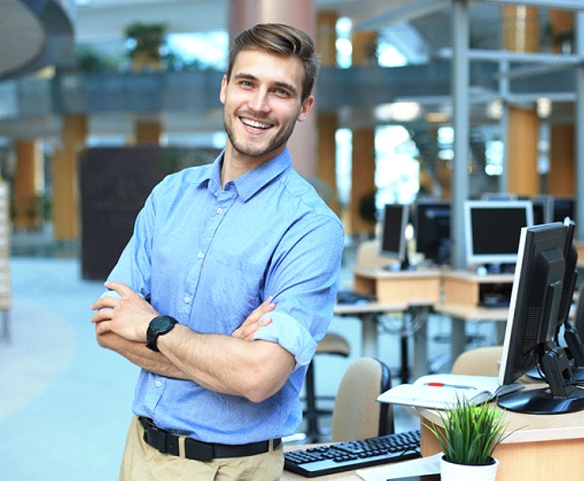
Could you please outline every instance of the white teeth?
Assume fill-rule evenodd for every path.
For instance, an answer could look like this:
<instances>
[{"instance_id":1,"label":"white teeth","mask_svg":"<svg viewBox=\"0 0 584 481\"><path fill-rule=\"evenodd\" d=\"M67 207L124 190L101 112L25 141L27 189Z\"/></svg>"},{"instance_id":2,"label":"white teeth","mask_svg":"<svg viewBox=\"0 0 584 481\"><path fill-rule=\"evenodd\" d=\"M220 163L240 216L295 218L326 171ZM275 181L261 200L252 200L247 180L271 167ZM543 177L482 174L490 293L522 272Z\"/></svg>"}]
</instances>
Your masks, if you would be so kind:
<instances>
[{"instance_id":1,"label":"white teeth","mask_svg":"<svg viewBox=\"0 0 584 481\"><path fill-rule=\"evenodd\" d=\"M265 129L269 128L269 124L267 124L252 120L248 119L242 119L243 123L248 126L259 129Z\"/></svg>"}]
</instances>

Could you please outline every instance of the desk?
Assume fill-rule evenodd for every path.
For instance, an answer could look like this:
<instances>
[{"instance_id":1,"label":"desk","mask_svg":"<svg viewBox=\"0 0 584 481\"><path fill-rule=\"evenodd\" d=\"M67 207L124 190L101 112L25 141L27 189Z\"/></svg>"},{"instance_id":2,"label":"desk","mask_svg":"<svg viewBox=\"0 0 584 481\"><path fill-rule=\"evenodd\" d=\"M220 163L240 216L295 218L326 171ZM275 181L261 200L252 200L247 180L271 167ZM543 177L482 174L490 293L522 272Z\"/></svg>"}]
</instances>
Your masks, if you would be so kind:
<instances>
[{"instance_id":1,"label":"desk","mask_svg":"<svg viewBox=\"0 0 584 481\"><path fill-rule=\"evenodd\" d=\"M508 308L496 308L484 307L480 305L485 293L496 291L510 296L514 278L512 273L479 275L465 270L455 271L457 270L443 273L443 300L434 305L434 311L450 316L452 324L451 355L452 362L465 350L466 338L465 328L467 321L492 321L499 322L499 341L503 342L501 330L504 330L508 315Z\"/></svg>"},{"instance_id":2,"label":"desk","mask_svg":"<svg viewBox=\"0 0 584 481\"><path fill-rule=\"evenodd\" d=\"M493 321L498 323L498 341L502 345L503 337L500 330L504 330L508 316L509 308L490 308L450 302L439 302L434 305L434 311L449 316L451 320L451 360L454 361L466 348L466 321Z\"/></svg>"},{"instance_id":3,"label":"desk","mask_svg":"<svg viewBox=\"0 0 584 481\"><path fill-rule=\"evenodd\" d=\"M334 311L335 315L357 317L362 322L362 355L368 357L378 357L377 338L377 329L380 316L388 312L408 312L415 317L428 317L429 307L439 300L441 291L441 275L439 270L390 271L383 269L374 269L354 268L354 290L359 293L376 296L377 302L358 304L336 304ZM414 333L414 376L418 377L426 372L427 363L426 340L426 322L421 322L421 328ZM402 336L401 343L401 370L400 377L403 382L407 382L410 376L407 344L408 340L407 336Z\"/></svg>"},{"instance_id":4,"label":"desk","mask_svg":"<svg viewBox=\"0 0 584 481\"><path fill-rule=\"evenodd\" d=\"M584 411L571 414L541 415L528 415L503 411L510 424L508 430L513 433L495 450L494 455L500 461L496 481L524 481L575 480L583 479L579 466L579 461L584 450ZM426 456L440 452L439 444L435 437L421 422L421 453ZM422 420L440 425L440 420L436 411L421 409L419 411Z\"/></svg>"},{"instance_id":5,"label":"desk","mask_svg":"<svg viewBox=\"0 0 584 481\"><path fill-rule=\"evenodd\" d=\"M497 447L494 454L500 462L496 481L542 481L559 480L574 481L582 479L579 466L581 455L584 450L584 411L571 414L557 415L527 415L506 411L502 411L510 423L508 429L512 434ZM424 424L427 420L440 426L441 422L437 411L426 409L418 409L421 419L421 452L425 457L440 452L440 446L435 437ZM316 478L325 481L363 481L354 470ZM285 471L281 479L287 481L296 481L309 479L296 474ZM290 449L296 449L301 446L291 446Z\"/></svg>"}]
</instances>

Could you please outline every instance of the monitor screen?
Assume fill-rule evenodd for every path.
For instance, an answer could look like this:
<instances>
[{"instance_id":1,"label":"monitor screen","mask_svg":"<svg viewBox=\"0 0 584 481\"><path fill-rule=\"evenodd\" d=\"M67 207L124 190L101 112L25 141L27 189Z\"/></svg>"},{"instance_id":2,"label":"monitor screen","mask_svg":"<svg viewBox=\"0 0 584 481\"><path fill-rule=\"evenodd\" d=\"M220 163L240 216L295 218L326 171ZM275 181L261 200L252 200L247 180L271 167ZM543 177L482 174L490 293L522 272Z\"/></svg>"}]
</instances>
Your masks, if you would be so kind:
<instances>
[{"instance_id":1,"label":"monitor screen","mask_svg":"<svg viewBox=\"0 0 584 481\"><path fill-rule=\"evenodd\" d=\"M520 232L522 227L533 225L533 209L531 201L521 201L466 201L464 206L465 222L465 237L467 265L471 267L486 265L494 266L506 264L516 264Z\"/></svg>"},{"instance_id":2,"label":"monitor screen","mask_svg":"<svg viewBox=\"0 0 584 481\"><path fill-rule=\"evenodd\" d=\"M386 204L383 209L380 249L380 254L384 256L391 257L402 262L406 260L406 229L409 219L409 206L401 204Z\"/></svg>"},{"instance_id":3,"label":"monitor screen","mask_svg":"<svg viewBox=\"0 0 584 481\"><path fill-rule=\"evenodd\" d=\"M500 384L509 384L517 380L534 367L541 366L543 373L543 378L549 387L521 391L503 396L497 401L501 407L515 411L533 414L548 414L569 412L584 409L584 392L573 385L570 374L566 352L553 343L561 300L565 271L564 252L568 227L562 223L550 223L521 229L518 259L511 295L511 303L506 328L499 378Z\"/></svg>"},{"instance_id":4,"label":"monitor screen","mask_svg":"<svg viewBox=\"0 0 584 481\"><path fill-rule=\"evenodd\" d=\"M441 265L450 263L451 252L450 231L450 202L446 201L432 200L421 200L417 202L415 212L415 224L414 228L417 252L423 254L425 259L437 264Z\"/></svg>"},{"instance_id":5,"label":"monitor screen","mask_svg":"<svg viewBox=\"0 0 584 481\"><path fill-rule=\"evenodd\" d=\"M533 209L533 224L535 225L547 223L552 222L553 216L553 198L550 196L542 195L536 197L532 199Z\"/></svg>"},{"instance_id":6,"label":"monitor screen","mask_svg":"<svg viewBox=\"0 0 584 481\"><path fill-rule=\"evenodd\" d=\"M553 197L553 213L552 222L563 222L566 218L575 219L575 203L573 198L567 197Z\"/></svg>"}]
</instances>

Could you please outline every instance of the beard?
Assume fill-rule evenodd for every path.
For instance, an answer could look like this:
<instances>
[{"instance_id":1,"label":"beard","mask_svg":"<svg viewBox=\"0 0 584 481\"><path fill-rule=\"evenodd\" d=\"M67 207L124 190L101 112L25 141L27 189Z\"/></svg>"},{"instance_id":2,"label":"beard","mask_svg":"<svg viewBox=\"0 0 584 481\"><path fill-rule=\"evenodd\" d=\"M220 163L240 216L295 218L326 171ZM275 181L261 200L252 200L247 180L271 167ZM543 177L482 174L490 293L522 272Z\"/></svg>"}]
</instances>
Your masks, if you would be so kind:
<instances>
[{"instance_id":1,"label":"beard","mask_svg":"<svg viewBox=\"0 0 584 481\"><path fill-rule=\"evenodd\" d=\"M295 126L295 122L291 123L283 129L278 131L271 137L260 142L251 141L247 142L238 138L233 125L233 117L224 112L224 127L229 140L235 151L242 155L255 158L262 157L281 148L288 140L292 134Z\"/></svg>"}]
</instances>

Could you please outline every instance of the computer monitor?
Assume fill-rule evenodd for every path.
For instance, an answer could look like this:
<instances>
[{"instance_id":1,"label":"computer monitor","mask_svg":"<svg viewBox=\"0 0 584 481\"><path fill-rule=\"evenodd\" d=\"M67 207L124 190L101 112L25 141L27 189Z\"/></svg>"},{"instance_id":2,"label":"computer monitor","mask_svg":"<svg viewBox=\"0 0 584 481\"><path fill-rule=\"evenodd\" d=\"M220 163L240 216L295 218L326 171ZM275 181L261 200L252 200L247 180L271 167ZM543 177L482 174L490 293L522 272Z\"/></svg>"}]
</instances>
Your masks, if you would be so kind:
<instances>
[{"instance_id":1,"label":"computer monitor","mask_svg":"<svg viewBox=\"0 0 584 481\"><path fill-rule=\"evenodd\" d=\"M573 377L578 380L584 380L584 346L582 340L582 327L578 328L578 326L571 322L570 315L578 278L578 254L573 239L574 239L575 225L573 221L567 219L563 222L567 225L567 236L564 251L564 256L566 263L566 267L564 279L564 285L557 322L556 331L556 344L560 345L560 334L563 326L563 335L568 355L572 362ZM575 317L577 323L579 311L576 308ZM581 309L583 306L577 306Z\"/></svg>"},{"instance_id":2,"label":"computer monitor","mask_svg":"<svg viewBox=\"0 0 584 481\"><path fill-rule=\"evenodd\" d=\"M553 222L553 197L546 195L541 195L532 199L533 209L533 221L534 225L535 225Z\"/></svg>"},{"instance_id":3,"label":"computer monitor","mask_svg":"<svg viewBox=\"0 0 584 481\"><path fill-rule=\"evenodd\" d=\"M425 199L417 202L415 206L415 215L414 230L417 252L423 254L425 259L439 265L449 264L451 255L450 227L451 215L450 202L446 201Z\"/></svg>"},{"instance_id":4,"label":"computer monitor","mask_svg":"<svg viewBox=\"0 0 584 481\"><path fill-rule=\"evenodd\" d=\"M409 220L409 205L403 204L386 204L383 209L380 249L380 254L386 257L395 259L399 263L390 264L390 267L400 268L405 267L407 263L406 248L406 230Z\"/></svg>"},{"instance_id":5,"label":"computer monitor","mask_svg":"<svg viewBox=\"0 0 584 481\"><path fill-rule=\"evenodd\" d=\"M498 271L504 266L512 266L516 263L520 232L522 227L533 225L533 209L531 201L525 200L494 201L470 200L464 203L464 213L466 256L468 267L486 266L493 271Z\"/></svg>"},{"instance_id":6,"label":"computer monitor","mask_svg":"<svg viewBox=\"0 0 584 481\"><path fill-rule=\"evenodd\" d=\"M567 218L563 223L566 225L566 240L563 249L563 254L565 262L565 271L563 283L561 299L558 313L556 329L556 341L562 326L569 322L570 312L574 296L578 274L577 262L578 258L577 250L574 244L575 223Z\"/></svg>"},{"instance_id":7,"label":"computer monitor","mask_svg":"<svg viewBox=\"0 0 584 481\"><path fill-rule=\"evenodd\" d=\"M521 229L518 259L511 295L511 303L507 323L499 375L499 382L504 385L514 382L524 375L535 366L541 366L544 381L549 385L542 388L528 389L502 396L498 401L499 406L517 412L532 414L552 414L572 412L584 409L584 390L580 390L574 385L565 350L557 346L553 341L555 333L562 295L566 263L564 257L567 229L564 223L549 223Z\"/></svg>"},{"instance_id":8,"label":"computer monitor","mask_svg":"<svg viewBox=\"0 0 584 481\"><path fill-rule=\"evenodd\" d=\"M566 218L575 219L575 203L574 198L570 197L553 197L553 205L552 222L563 222Z\"/></svg>"}]
</instances>

